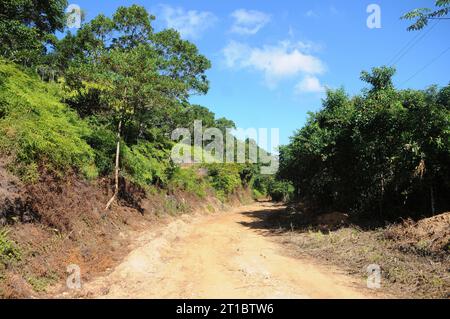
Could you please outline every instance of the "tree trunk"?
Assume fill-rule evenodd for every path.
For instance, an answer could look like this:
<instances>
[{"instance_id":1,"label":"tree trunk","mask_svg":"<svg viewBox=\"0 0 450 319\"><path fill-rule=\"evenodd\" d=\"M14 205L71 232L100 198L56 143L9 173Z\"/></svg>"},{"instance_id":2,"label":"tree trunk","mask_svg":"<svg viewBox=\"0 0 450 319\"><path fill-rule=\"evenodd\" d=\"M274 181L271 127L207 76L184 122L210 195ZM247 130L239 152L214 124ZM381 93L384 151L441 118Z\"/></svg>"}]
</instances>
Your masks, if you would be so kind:
<instances>
[{"instance_id":1,"label":"tree trunk","mask_svg":"<svg viewBox=\"0 0 450 319\"><path fill-rule=\"evenodd\" d=\"M107 211L115 200L119 191L119 173L120 169L119 168L120 148L120 143L121 133L122 121L120 120L118 125L117 142L116 152L115 167L115 184L114 193L112 197L108 202L105 209Z\"/></svg>"},{"instance_id":2,"label":"tree trunk","mask_svg":"<svg viewBox=\"0 0 450 319\"><path fill-rule=\"evenodd\" d=\"M383 216L383 209L384 195L385 191L384 180L384 174L381 174L381 181L380 185L381 187L381 191L379 203L379 215L382 216Z\"/></svg>"},{"instance_id":3,"label":"tree trunk","mask_svg":"<svg viewBox=\"0 0 450 319\"><path fill-rule=\"evenodd\" d=\"M433 217L435 214L435 204L434 193L433 186L430 186L430 198L431 206L431 210Z\"/></svg>"}]
</instances>

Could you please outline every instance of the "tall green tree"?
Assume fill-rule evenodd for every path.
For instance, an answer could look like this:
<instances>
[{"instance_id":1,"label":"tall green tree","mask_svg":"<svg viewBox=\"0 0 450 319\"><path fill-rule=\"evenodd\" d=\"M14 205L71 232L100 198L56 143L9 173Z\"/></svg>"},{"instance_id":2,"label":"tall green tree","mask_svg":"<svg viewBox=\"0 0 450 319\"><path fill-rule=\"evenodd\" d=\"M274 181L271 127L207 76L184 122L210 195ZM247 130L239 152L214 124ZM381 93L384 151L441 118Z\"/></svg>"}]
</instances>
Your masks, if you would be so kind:
<instances>
[{"instance_id":1,"label":"tall green tree","mask_svg":"<svg viewBox=\"0 0 450 319\"><path fill-rule=\"evenodd\" d=\"M351 98L342 90L328 91L321 111L311 114L307 124L293 136L289 145L281 147L279 178L291 181L301 196L322 206L349 211L353 213L373 213L381 217L428 213L433 214L450 208L448 197L450 189L450 114L448 105L449 87L440 88L433 86L425 90L396 90L392 84L393 68L375 68L370 72L362 72L361 79L370 84L361 94Z\"/></svg>"},{"instance_id":2,"label":"tall green tree","mask_svg":"<svg viewBox=\"0 0 450 319\"><path fill-rule=\"evenodd\" d=\"M100 15L82 27L75 36L69 34L65 39L61 40L61 52L55 52L55 56L61 56L63 61L62 66L67 68L64 72L68 87L82 103L75 103L79 106L86 102L86 98L94 100L105 107L97 108L103 114L109 116L115 124L117 136L114 195L108 204L107 209L115 199L118 193L120 144L122 139L132 143L148 137L149 131L155 124L155 115L160 116L170 110L180 109L189 105L188 101L190 94L203 94L207 92L209 85L205 72L210 66L210 62L198 52L197 47L191 43L181 39L179 33L173 30L165 30L154 34L151 22L154 18L142 7L134 5L130 7L120 7L111 18Z\"/></svg>"},{"instance_id":3,"label":"tall green tree","mask_svg":"<svg viewBox=\"0 0 450 319\"><path fill-rule=\"evenodd\" d=\"M0 3L0 55L20 64L28 66L33 66L39 63L47 51L46 45L55 41L54 32L58 30L62 31L64 27L66 16L64 11L67 6L67 0L50 0L46 1L34 0L2 0Z\"/></svg>"}]
</instances>

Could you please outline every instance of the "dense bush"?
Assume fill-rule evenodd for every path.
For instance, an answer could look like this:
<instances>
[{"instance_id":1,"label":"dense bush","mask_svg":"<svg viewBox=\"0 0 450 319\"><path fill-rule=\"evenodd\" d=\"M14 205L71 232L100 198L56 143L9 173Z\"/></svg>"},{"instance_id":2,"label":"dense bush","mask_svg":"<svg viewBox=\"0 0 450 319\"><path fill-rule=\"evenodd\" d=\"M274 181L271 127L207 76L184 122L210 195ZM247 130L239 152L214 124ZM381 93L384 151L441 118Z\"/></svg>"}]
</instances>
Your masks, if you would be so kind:
<instances>
[{"instance_id":1,"label":"dense bush","mask_svg":"<svg viewBox=\"0 0 450 319\"><path fill-rule=\"evenodd\" d=\"M14 168L18 174L25 179L34 180L37 176L37 166L44 163L51 169L62 172L68 168L76 168L88 177L95 177L97 173L94 161L94 153L92 149L86 142L85 137L90 134L90 129L77 115L65 105L60 103L55 86L43 83L39 80L26 74L13 65L0 61L0 73L2 80L0 87L0 101L2 115L0 119L0 140L1 152L14 158L16 164Z\"/></svg>"},{"instance_id":2,"label":"dense bush","mask_svg":"<svg viewBox=\"0 0 450 319\"><path fill-rule=\"evenodd\" d=\"M170 183L169 187L175 189L179 189L195 194L200 197L205 197L207 193L208 188L210 187L205 177L199 174L198 168L194 167L183 169L179 167L175 167L171 173L170 179Z\"/></svg>"},{"instance_id":3,"label":"dense bush","mask_svg":"<svg viewBox=\"0 0 450 319\"><path fill-rule=\"evenodd\" d=\"M268 176L264 176L260 174L258 174L253 178L252 183L252 188L254 191L254 197L259 198L260 198L264 197L268 195L268 188L270 180L274 178Z\"/></svg>"},{"instance_id":4,"label":"dense bush","mask_svg":"<svg viewBox=\"0 0 450 319\"><path fill-rule=\"evenodd\" d=\"M97 166L98 170L101 175L107 175L113 170L115 154L116 150L116 134L112 131L105 125L97 123L97 119L93 117L89 119L89 125L91 128L90 134L86 136L86 140L93 150L95 155L95 165Z\"/></svg>"},{"instance_id":5,"label":"dense bush","mask_svg":"<svg viewBox=\"0 0 450 319\"><path fill-rule=\"evenodd\" d=\"M240 168L238 164L210 164L206 165L211 185L215 189L218 196L223 199L228 195L232 194L236 189L242 185L242 182L240 176Z\"/></svg>"},{"instance_id":6,"label":"dense bush","mask_svg":"<svg viewBox=\"0 0 450 319\"><path fill-rule=\"evenodd\" d=\"M267 193L270 198L274 201L279 202L286 202L292 199L294 194L295 189L293 186L291 182L272 179L269 184L268 187Z\"/></svg>"},{"instance_id":7,"label":"dense bush","mask_svg":"<svg viewBox=\"0 0 450 319\"><path fill-rule=\"evenodd\" d=\"M394 70L389 68L375 68L371 74L363 72L362 79L371 85L363 93L350 99L343 89L328 92L321 111L311 114L307 124L291 138L290 144L281 148L279 176L291 181L303 197L313 201L321 205L354 212L372 212L380 215L419 214L448 210L450 206L450 113L449 95L450 86L440 89L432 87L424 91L410 90L399 91L394 88L391 80Z\"/></svg>"},{"instance_id":8,"label":"dense bush","mask_svg":"<svg viewBox=\"0 0 450 319\"><path fill-rule=\"evenodd\" d=\"M154 144L146 141L142 141L137 144L130 146L125 145L122 149L122 165L124 173L127 176L132 180L143 186L155 184L161 186L165 186L168 181L167 171L171 165L169 156L170 154L169 150L161 148Z\"/></svg>"},{"instance_id":9,"label":"dense bush","mask_svg":"<svg viewBox=\"0 0 450 319\"><path fill-rule=\"evenodd\" d=\"M8 237L8 233L5 229L0 229L0 269L6 265L10 264L12 262L19 260L21 257L21 253L19 249L14 242L9 239Z\"/></svg>"}]
</instances>

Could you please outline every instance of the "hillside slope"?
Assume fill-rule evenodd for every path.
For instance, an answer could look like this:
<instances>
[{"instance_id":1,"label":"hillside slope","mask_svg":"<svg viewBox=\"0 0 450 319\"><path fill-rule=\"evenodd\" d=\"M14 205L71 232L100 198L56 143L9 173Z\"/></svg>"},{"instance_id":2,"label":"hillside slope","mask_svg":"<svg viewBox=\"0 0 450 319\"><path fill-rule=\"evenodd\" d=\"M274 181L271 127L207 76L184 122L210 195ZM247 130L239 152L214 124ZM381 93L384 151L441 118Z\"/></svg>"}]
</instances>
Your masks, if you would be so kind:
<instances>
[{"instance_id":1,"label":"hillside slope","mask_svg":"<svg viewBox=\"0 0 450 319\"><path fill-rule=\"evenodd\" d=\"M120 183L119 199L110 211L105 211L105 205L111 197L113 188L109 170L104 170L103 163L113 162L113 157L104 152L104 139L111 135L107 127L98 127L87 118L82 118L63 101L61 86L57 83L46 83L14 65L0 60L0 289L0 296L7 297L44 296L49 287L66 280L66 266L76 264L82 268L84 280L114 265L129 249L130 236L143 229L149 229L178 215L194 211L211 212L221 209L225 205L251 200L249 193L242 186L238 170L233 170L233 175L222 174L215 177L199 174L196 167L184 169L169 165L165 158L167 152L155 143L139 144L136 149L124 143L123 163L124 168ZM238 178L226 193L214 187L215 178ZM156 168L160 176L168 176L163 185L152 184ZM220 191L221 201L215 196Z\"/></svg>"}]
</instances>

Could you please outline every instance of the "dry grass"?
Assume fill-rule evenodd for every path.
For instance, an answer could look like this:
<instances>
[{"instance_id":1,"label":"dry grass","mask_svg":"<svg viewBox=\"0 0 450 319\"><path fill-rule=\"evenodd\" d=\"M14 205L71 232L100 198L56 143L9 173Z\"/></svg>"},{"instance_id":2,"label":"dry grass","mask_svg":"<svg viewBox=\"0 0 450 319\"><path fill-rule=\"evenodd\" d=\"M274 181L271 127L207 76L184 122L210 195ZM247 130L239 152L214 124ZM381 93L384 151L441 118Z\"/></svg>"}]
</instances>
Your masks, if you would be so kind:
<instances>
[{"instance_id":1,"label":"dry grass","mask_svg":"<svg viewBox=\"0 0 450 319\"><path fill-rule=\"evenodd\" d=\"M261 219L252 225L283 244L288 246L290 252L294 255L312 256L320 261L337 266L351 274L365 278L367 277L366 267L374 263L380 265L382 270L382 286L381 293L402 298L450 298L450 252L448 247L450 239L450 213L444 214L417 222L409 221L384 227L372 229L363 228L350 224L338 226L334 223L331 228L324 224L317 223L318 219L303 210L301 213L295 209L281 210L277 212L265 215L258 215Z\"/></svg>"},{"instance_id":2,"label":"dry grass","mask_svg":"<svg viewBox=\"0 0 450 319\"><path fill-rule=\"evenodd\" d=\"M321 259L345 269L350 273L363 277L367 276L366 267L371 264L377 264L381 266L382 272L382 291L403 298L448 298L450 290L450 280L448 270L450 266L449 260L436 260L411 253L402 252L396 242L384 238L384 230L366 231L352 227L348 227L324 234L320 231L312 231L300 233L295 232L283 235L281 239L284 244L288 244L296 253L309 255Z\"/></svg>"}]
</instances>

